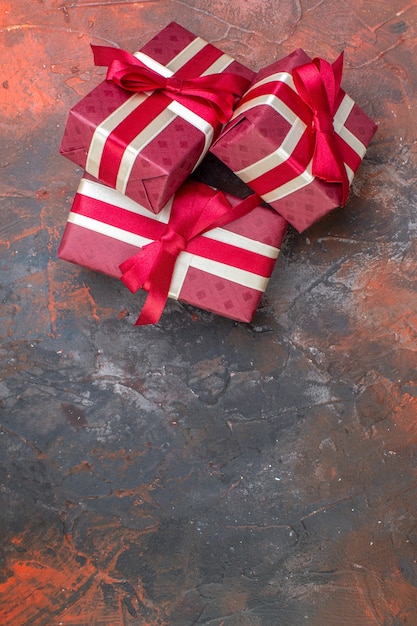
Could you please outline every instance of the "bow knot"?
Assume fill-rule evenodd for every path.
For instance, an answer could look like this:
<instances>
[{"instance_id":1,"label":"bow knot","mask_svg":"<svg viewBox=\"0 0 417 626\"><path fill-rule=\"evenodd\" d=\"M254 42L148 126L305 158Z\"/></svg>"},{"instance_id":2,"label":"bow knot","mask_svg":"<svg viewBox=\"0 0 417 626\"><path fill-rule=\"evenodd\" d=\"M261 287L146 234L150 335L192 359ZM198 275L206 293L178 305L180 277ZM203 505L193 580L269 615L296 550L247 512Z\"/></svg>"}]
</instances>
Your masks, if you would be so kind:
<instances>
[{"instance_id":1,"label":"bow knot","mask_svg":"<svg viewBox=\"0 0 417 626\"><path fill-rule=\"evenodd\" d=\"M228 72L193 77L184 79L175 75L166 78L157 72L145 66L138 58L126 51L116 48L92 45L95 65L108 67L106 79L129 91L136 92L151 92L159 89L169 97L191 108L190 103L198 103L210 120L224 124L229 120L233 113L235 100L243 94L249 86L250 81L242 76Z\"/></svg>"},{"instance_id":2,"label":"bow knot","mask_svg":"<svg viewBox=\"0 0 417 626\"><path fill-rule=\"evenodd\" d=\"M333 118L329 112L325 110L318 110L313 112L313 116L312 127L317 133L321 133L329 135L334 135Z\"/></svg>"},{"instance_id":3,"label":"bow knot","mask_svg":"<svg viewBox=\"0 0 417 626\"><path fill-rule=\"evenodd\" d=\"M238 219L259 205L261 200L255 193L234 206L230 204L225 195L201 183L189 181L174 196L169 222L159 238L145 245L134 255L120 265L122 282L134 293L142 287L148 291L145 303L135 324L140 325L156 323L161 315L168 295L175 266L180 253L186 249L191 240L207 231Z\"/></svg>"},{"instance_id":4,"label":"bow knot","mask_svg":"<svg viewBox=\"0 0 417 626\"><path fill-rule=\"evenodd\" d=\"M166 79L166 89L172 92L173 93L181 93L183 90L184 81L177 77L173 76Z\"/></svg>"},{"instance_id":5,"label":"bow knot","mask_svg":"<svg viewBox=\"0 0 417 626\"><path fill-rule=\"evenodd\" d=\"M181 252L186 250L187 246L187 241L185 237L184 237L173 228L168 225L168 226L164 234L161 236L160 241L166 253L170 254L176 258Z\"/></svg>"},{"instance_id":6,"label":"bow knot","mask_svg":"<svg viewBox=\"0 0 417 626\"><path fill-rule=\"evenodd\" d=\"M294 83L298 93L303 101L310 109L312 114L311 123L311 129L315 137L312 164L312 172L314 176L327 182L342 184L341 205L343 206L347 200L349 188L349 182L345 166L339 145L339 137L334 129L334 117L337 110L339 94L341 89L341 83L343 64L343 52L332 65L323 59L315 58L310 62L293 69L293 75Z\"/></svg>"}]
</instances>

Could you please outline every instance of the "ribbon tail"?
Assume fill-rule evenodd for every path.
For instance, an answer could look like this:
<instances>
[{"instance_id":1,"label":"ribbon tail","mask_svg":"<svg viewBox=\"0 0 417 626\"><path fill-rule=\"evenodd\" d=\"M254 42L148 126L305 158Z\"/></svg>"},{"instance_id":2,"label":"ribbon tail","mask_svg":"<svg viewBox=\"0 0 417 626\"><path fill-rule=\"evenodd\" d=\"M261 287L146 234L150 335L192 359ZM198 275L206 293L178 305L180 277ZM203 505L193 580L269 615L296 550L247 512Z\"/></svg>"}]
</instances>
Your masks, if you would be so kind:
<instances>
[{"instance_id":1,"label":"ribbon tail","mask_svg":"<svg viewBox=\"0 0 417 626\"><path fill-rule=\"evenodd\" d=\"M122 272L121 280L130 291L134 293L141 288L144 283L146 279L143 275L141 277L142 270L140 262L136 257L132 257L120 265L120 269Z\"/></svg>"},{"instance_id":2,"label":"ribbon tail","mask_svg":"<svg viewBox=\"0 0 417 626\"><path fill-rule=\"evenodd\" d=\"M148 291L142 310L135 324L140 326L158 323L168 297L175 266L181 251L185 250L190 240L206 231L239 219L261 203L261 198L254 194L232 205L224 194L199 183L190 182L187 191L178 191L174 200L169 227L160 239L147 244L136 254L120 265L123 283L133 292L142 287Z\"/></svg>"},{"instance_id":3,"label":"ribbon tail","mask_svg":"<svg viewBox=\"0 0 417 626\"><path fill-rule=\"evenodd\" d=\"M177 258L170 254L162 250L151 271L149 277L149 282L150 286L149 291L142 309L135 323L138 326L154 324L158 322L161 316L167 300L170 286L175 265Z\"/></svg>"},{"instance_id":4,"label":"ribbon tail","mask_svg":"<svg viewBox=\"0 0 417 626\"><path fill-rule=\"evenodd\" d=\"M238 203L234 206L231 205L223 192L217 191L209 200L206 204L194 226L192 231L189 236L190 239L207 231L215 228L223 226L242 217L261 204L263 200L256 194L252 194Z\"/></svg>"},{"instance_id":5,"label":"ribbon tail","mask_svg":"<svg viewBox=\"0 0 417 626\"><path fill-rule=\"evenodd\" d=\"M314 151L312 172L314 176L330 183L340 182L341 176L341 168L338 162L338 155L335 150L333 137L325 133L317 133L316 138L315 151Z\"/></svg>"},{"instance_id":6,"label":"ribbon tail","mask_svg":"<svg viewBox=\"0 0 417 626\"><path fill-rule=\"evenodd\" d=\"M149 277L159 252L160 246L159 242L153 242L143 247L137 254L136 254L124 261L119 267L122 273L121 280L130 291L134 293L140 289Z\"/></svg>"},{"instance_id":7,"label":"ribbon tail","mask_svg":"<svg viewBox=\"0 0 417 626\"><path fill-rule=\"evenodd\" d=\"M344 163L336 144L335 137L325 133L317 133L315 149L313 159L312 172L313 176L330 183L339 183L342 187L342 193L341 206L345 205L349 191L349 181Z\"/></svg>"},{"instance_id":8,"label":"ribbon tail","mask_svg":"<svg viewBox=\"0 0 417 626\"><path fill-rule=\"evenodd\" d=\"M95 66L110 66L112 62L117 60L119 62L131 65L142 65L136 57L130 53L122 49L109 46L102 46L90 44L93 54Z\"/></svg>"},{"instance_id":9,"label":"ribbon tail","mask_svg":"<svg viewBox=\"0 0 417 626\"><path fill-rule=\"evenodd\" d=\"M231 221L239 219L247 214L262 203L263 201L261 197L255 193L248 196L232 208L229 214L224 216L227 221L219 221L218 226L224 225Z\"/></svg>"}]
</instances>

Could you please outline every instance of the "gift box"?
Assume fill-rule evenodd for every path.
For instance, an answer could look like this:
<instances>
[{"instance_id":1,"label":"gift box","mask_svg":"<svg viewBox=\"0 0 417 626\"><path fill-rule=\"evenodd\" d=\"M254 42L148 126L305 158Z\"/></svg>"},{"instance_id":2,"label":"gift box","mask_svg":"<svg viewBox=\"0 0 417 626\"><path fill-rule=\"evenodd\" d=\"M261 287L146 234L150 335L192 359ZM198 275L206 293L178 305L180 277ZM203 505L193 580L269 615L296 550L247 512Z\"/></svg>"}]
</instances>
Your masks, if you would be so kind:
<instances>
[{"instance_id":1,"label":"gift box","mask_svg":"<svg viewBox=\"0 0 417 626\"><path fill-rule=\"evenodd\" d=\"M92 46L96 65L108 66L106 80L101 83L70 110L60 148L61 154L73 161L95 178L133 199L154 212L159 212L180 185L200 162L219 133L224 123L231 117L235 103L248 87L255 73L215 47L173 21L133 55L123 50L100 46Z\"/></svg>"},{"instance_id":2,"label":"gift box","mask_svg":"<svg viewBox=\"0 0 417 626\"><path fill-rule=\"evenodd\" d=\"M210 150L271 206L301 232L331 210L346 203L350 184L376 130L376 125L341 88L343 54L332 65L323 59L311 59L303 50L299 49L288 56L261 70L241 100L232 117Z\"/></svg>"},{"instance_id":3,"label":"gift box","mask_svg":"<svg viewBox=\"0 0 417 626\"><path fill-rule=\"evenodd\" d=\"M287 223L282 217L261 202L259 196L253 195L243 200L217 190L203 183L189 179L176 193L159 214L155 214L116 191L90 178L83 177L78 188L58 252L60 258L122 280L132 292L142 287L149 293L136 324L157 323L168 296L238 321L249 322L258 306L270 278L286 229Z\"/></svg>"}]
</instances>

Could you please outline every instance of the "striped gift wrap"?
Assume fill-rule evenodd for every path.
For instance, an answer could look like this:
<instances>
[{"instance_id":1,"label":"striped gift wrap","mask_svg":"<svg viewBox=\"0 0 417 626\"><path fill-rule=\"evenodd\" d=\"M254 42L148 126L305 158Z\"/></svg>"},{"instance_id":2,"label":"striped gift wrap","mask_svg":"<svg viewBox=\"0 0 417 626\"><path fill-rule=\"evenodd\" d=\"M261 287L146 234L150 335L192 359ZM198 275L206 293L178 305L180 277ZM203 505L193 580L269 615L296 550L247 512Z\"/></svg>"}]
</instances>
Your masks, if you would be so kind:
<instances>
[{"instance_id":1,"label":"striped gift wrap","mask_svg":"<svg viewBox=\"0 0 417 626\"><path fill-rule=\"evenodd\" d=\"M286 231L287 223L282 217L265 205L259 205L242 217L224 226L211 229L191 241L185 250L180 253L176 261L169 291L170 297L238 321L249 322L255 313L272 273ZM81 181L70 212L58 253L60 258L116 278L121 278L120 265L144 246L155 240L163 234L175 211L181 211L181 202L174 196L157 215L127 197L95 180L84 177ZM181 196L198 193L205 185L188 180L181 188ZM225 194L231 206L238 204L241 199Z\"/></svg>"}]
</instances>

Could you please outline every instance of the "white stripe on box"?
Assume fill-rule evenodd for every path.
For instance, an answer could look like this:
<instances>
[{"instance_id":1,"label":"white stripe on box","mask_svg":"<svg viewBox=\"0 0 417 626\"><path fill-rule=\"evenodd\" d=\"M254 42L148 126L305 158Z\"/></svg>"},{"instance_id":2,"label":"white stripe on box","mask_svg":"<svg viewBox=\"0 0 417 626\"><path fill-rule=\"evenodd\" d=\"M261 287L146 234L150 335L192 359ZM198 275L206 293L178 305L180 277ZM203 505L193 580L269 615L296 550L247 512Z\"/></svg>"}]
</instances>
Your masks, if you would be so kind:
<instances>
[{"instance_id":1,"label":"white stripe on box","mask_svg":"<svg viewBox=\"0 0 417 626\"><path fill-rule=\"evenodd\" d=\"M158 214L150 213L148 209L113 189L104 185L97 181L93 181L82 178L78 188L77 193L106 203L146 217L151 217L153 220L167 224L169 222L173 199L171 198Z\"/></svg>"},{"instance_id":2,"label":"white stripe on box","mask_svg":"<svg viewBox=\"0 0 417 626\"><path fill-rule=\"evenodd\" d=\"M189 61L201 50L207 45L207 42L200 38L196 38L188 44L181 52L168 62L166 66L160 63L145 53L141 51L134 52L133 55L134 56L150 69L167 78L172 76L175 72L183 66Z\"/></svg>"},{"instance_id":3,"label":"white stripe on box","mask_svg":"<svg viewBox=\"0 0 417 626\"><path fill-rule=\"evenodd\" d=\"M192 124L196 128L201 131L204 137L205 144L201 154L193 170L197 168L209 149L212 141L214 130L212 126L208 122L188 108L174 100L168 105L168 109L173 112L178 116Z\"/></svg>"},{"instance_id":4,"label":"white stripe on box","mask_svg":"<svg viewBox=\"0 0 417 626\"><path fill-rule=\"evenodd\" d=\"M229 230L218 227L204 233L204 237L246 250L250 251L269 258L276 259L279 253L279 249L272 246L230 231Z\"/></svg>"},{"instance_id":5,"label":"white stripe on box","mask_svg":"<svg viewBox=\"0 0 417 626\"><path fill-rule=\"evenodd\" d=\"M213 136L213 127L202 118L183 105L174 101L167 107L177 115L189 122L203 133L205 140L205 144L201 154L193 169L193 171L198 167L206 154L212 142ZM178 57L182 57L182 52L178 56L166 66L159 63L144 53L137 52L133 54L150 68L165 77L171 77L174 73L171 67L181 67L178 63ZM210 66L200 75L205 76L222 72L235 60L230 56L223 54ZM120 184L115 187L124 194L128 179L136 157L139 151L144 148L146 144L142 144L139 149L135 148L133 159L130 159L130 168L127 175L120 172L118 177L127 182L123 185ZM193 51L192 56L184 55L189 61L205 45L204 40L200 40L204 45L187 47L187 52ZM184 63L184 56L182 59ZM132 142L132 145L136 142Z\"/></svg>"},{"instance_id":6,"label":"white stripe on box","mask_svg":"<svg viewBox=\"0 0 417 626\"><path fill-rule=\"evenodd\" d=\"M166 66L163 65L147 55L139 51L134 53L134 56L140 60L147 67L162 76L168 78L172 76L174 72L171 68L172 61ZM225 54L224 54L211 64L200 76L204 76L222 72L230 65L231 65L234 60L233 58Z\"/></svg>"},{"instance_id":7,"label":"white stripe on box","mask_svg":"<svg viewBox=\"0 0 417 626\"><path fill-rule=\"evenodd\" d=\"M233 58L225 54L223 54L206 69L200 76L205 76L222 72L234 62Z\"/></svg>"},{"instance_id":8,"label":"white stripe on box","mask_svg":"<svg viewBox=\"0 0 417 626\"><path fill-rule=\"evenodd\" d=\"M215 261L186 252L181 252L174 269L174 274L178 274L172 282L170 288L169 296L174 299L178 299L189 267L197 269L215 276L261 292L265 291L270 278L263 277L256 274Z\"/></svg>"},{"instance_id":9,"label":"white stripe on box","mask_svg":"<svg viewBox=\"0 0 417 626\"><path fill-rule=\"evenodd\" d=\"M150 69L167 78L170 77L179 69L194 57L198 52L204 48L208 43L198 37L192 42L165 66L146 54L140 51L133 53L134 56ZM221 72L231 64L235 59L223 53L218 59L201 74L201 76Z\"/></svg>"},{"instance_id":10,"label":"white stripe on box","mask_svg":"<svg viewBox=\"0 0 417 626\"><path fill-rule=\"evenodd\" d=\"M152 120L130 143L126 145L120 164L115 185L117 192L125 193L131 172L138 154L157 137L162 130L166 128L176 119L177 115L168 106Z\"/></svg>"},{"instance_id":11,"label":"white stripe on box","mask_svg":"<svg viewBox=\"0 0 417 626\"><path fill-rule=\"evenodd\" d=\"M116 188L120 193L125 193L131 172L138 155L148 145L166 128L179 116L201 131L204 137L204 147L197 163L194 169L198 166L210 147L213 136L213 128L208 122L188 108L176 101L171 101L171 103L157 116L126 146L120 165L117 177Z\"/></svg>"},{"instance_id":12,"label":"white stripe on box","mask_svg":"<svg viewBox=\"0 0 417 626\"><path fill-rule=\"evenodd\" d=\"M165 66L157 61L151 57L140 51L137 51L132 54L139 60L148 68L152 70L162 76L168 78L172 76L174 72L167 66Z\"/></svg>"},{"instance_id":13,"label":"white stripe on box","mask_svg":"<svg viewBox=\"0 0 417 626\"><path fill-rule=\"evenodd\" d=\"M284 83L290 87L294 91L296 91L292 75L286 72L279 72L268 76L252 84L245 94L245 97L258 87L270 83L275 82L279 82ZM234 115L239 114L240 110L238 106Z\"/></svg>"},{"instance_id":14,"label":"white stripe on box","mask_svg":"<svg viewBox=\"0 0 417 626\"><path fill-rule=\"evenodd\" d=\"M149 94L141 93L135 93L112 113L100 124L96 127L90 145L85 168L88 173L97 178L99 174L100 164L105 144L108 137L115 128L147 98Z\"/></svg>"},{"instance_id":15,"label":"white stripe on box","mask_svg":"<svg viewBox=\"0 0 417 626\"><path fill-rule=\"evenodd\" d=\"M251 109L261 105L269 106L281 115L291 125L295 123L299 118L287 105L274 94L263 94L265 95L258 96L249 101L242 104L235 112L231 120L237 117L237 115L245 112Z\"/></svg>"},{"instance_id":16,"label":"white stripe on box","mask_svg":"<svg viewBox=\"0 0 417 626\"><path fill-rule=\"evenodd\" d=\"M101 160L105 144L108 137L122 121L150 95L149 91L144 93L135 94L119 107L96 127L89 147L85 169L91 175L98 178ZM189 61L195 54L206 46L207 42L200 38L196 38L170 62L166 67L141 52L134 53L144 64L166 77L170 76ZM174 101L167 107L174 115L163 127L168 126L174 120L176 116L180 116L203 133L205 140L204 148L194 169L198 166L210 147L213 135L213 127L205 120L183 105ZM128 178L138 154L143 150L154 137L143 144L136 137L126 149L118 172L116 188L124 193L127 186ZM223 55L206 70L203 74L216 73L222 63L226 68L233 60L227 55Z\"/></svg>"},{"instance_id":17,"label":"white stripe on box","mask_svg":"<svg viewBox=\"0 0 417 626\"><path fill-rule=\"evenodd\" d=\"M154 214L134 201L116 191L97 182L86 179L82 179L77 190L78 194L100 201L148 218L161 223L168 224L172 208L173 198L170 199L160 213ZM279 249L242 235L237 234L221 227L217 227L204 233L204 237L241 248L245 250L253 252L266 257L276 259L279 253Z\"/></svg>"},{"instance_id":18,"label":"white stripe on box","mask_svg":"<svg viewBox=\"0 0 417 626\"><path fill-rule=\"evenodd\" d=\"M188 268L192 267L258 291L264 292L267 286L269 278L263 277L248 271L233 267L226 264L215 261L184 251L179 254L175 266L174 273L169 292L169 298L178 299ZM104 223L77 213L70 212L67 222L131 245L141 248L147 244L152 242L152 240Z\"/></svg>"},{"instance_id":19,"label":"white stripe on box","mask_svg":"<svg viewBox=\"0 0 417 626\"><path fill-rule=\"evenodd\" d=\"M260 160L235 173L245 182L249 183L289 159L298 142L306 128L305 124L293 114L295 120L292 127L283 142L278 149ZM344 125L354 105L354 101L346 93L334 117L334 129L362 159L367 149ZM311 162L304 172L286 183L261 196L267 202L273 202L286 196L311 183L314 179L311 170ZM277 99L265 102L266 98L262 95L260 104L269 104L289 122L288 108L281 100ZM344 163L350 183L353 179L354 173L348 165ZM255 103L258 97L245 104L249 105ZM252 107L247 106L246 110Z\"/></svg>"},{"instance_id":20,"label":"white stripe on box","mask_svg":"<svg viewBox=\"0 0 417 626\"><path fill-rule=\"evenodd\" d=\"M354 105L354 101L346 94L345 94L335 114L333 121L333 125L335 132L339 133L341 129L345 123Z\"/></svg>"},{"instance_id":21,"label":"white stripe on box","mask_svg":"<svg viewBox=\"0 0 417 626\"><path fill-rule=\"evenodd\" d=\"M75 213L71 211L68 217L68 222L97 233L132 245L136 247L141 248L147 244L152 242L153 240L110 225L100 221L78 213Z\"/></svg>"},{"instance_id":22,"label":"white stripe on box","mask_svg":"<svg viewBox=\"0 0 417 626\"><path fill-rule=\"evenodd\" d=\"M334 120L334 126L335 130L344 140L358 155L362 159L366 152L366 147L345 125L346 122L355 104L353 100L346 93L336 113Z\"/></svg>"},{"instance_id":23,"label":"white stripe on box","mask_svg":"<svg viewBox=\"0 0 417 626\"><path fill-rule=\"evenodd\" d=\"M299 142L306 129L306 125L298 117L290 129L281 145L273 152L254 163L236 173L243 181L247 183L255 179L288 160Z\"/></svg>"},{"instance_id":24,"label":"white stripe on box","mask_svg":"<svg viewBox=\"0 0 417 626\"><path fill-rule=\"evenodd\" d=\"M204 136L205 140L205 145L199 158L194 166L193 171L199 166L209 149L212 142L214 130L212 126L203 119L196 115L179 103L174 100L168 107L184 119L190 122L191 115L195 115L194 122L191 123L196 127L200 129ZM222 72L235 60L228 55L224 54L210 66L200 75L205 76Z\"/></svg>"},{"instance_id":25,"label":"white stripe on box","mask_svg":"<svg viewBox=\"0 0 417 626\"><path fill-rule=\"evenodd\" d=\"M181 50L177 56L167 63L167 67L174 72L175 72L182 67L207 45L207 42L201 38L197 37L189 43L185 48Z\"/></svg>"},{"instance_id":26,"label":"white stripe on box","mask_svg":"<svg viewBox=\"0 0 417 626\"><path fill-rule=\"evenodd\" d=\"M266 201L264 202L270 203L282 198L300 189L309 184L314 180L314 176L312 174L312 162L311 160L306 169L299 175L282 185L261 196Z\"/></svg>"}]
</instances>

